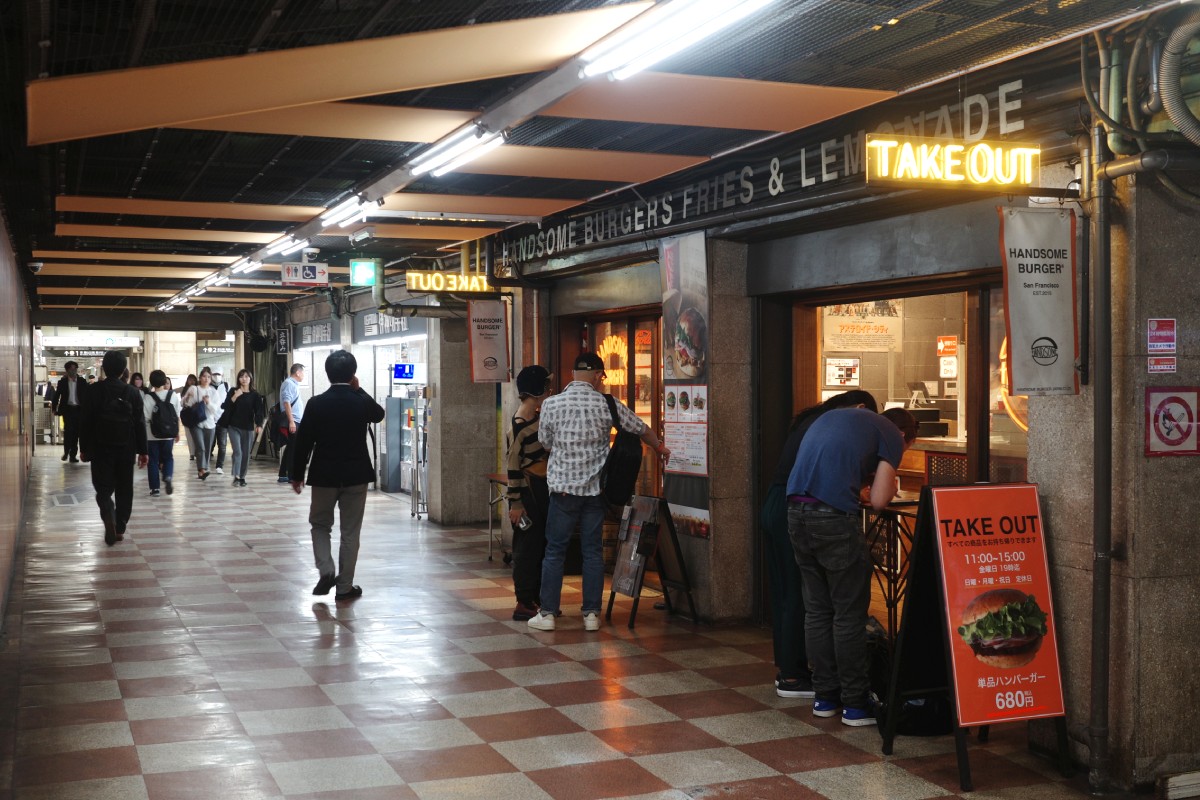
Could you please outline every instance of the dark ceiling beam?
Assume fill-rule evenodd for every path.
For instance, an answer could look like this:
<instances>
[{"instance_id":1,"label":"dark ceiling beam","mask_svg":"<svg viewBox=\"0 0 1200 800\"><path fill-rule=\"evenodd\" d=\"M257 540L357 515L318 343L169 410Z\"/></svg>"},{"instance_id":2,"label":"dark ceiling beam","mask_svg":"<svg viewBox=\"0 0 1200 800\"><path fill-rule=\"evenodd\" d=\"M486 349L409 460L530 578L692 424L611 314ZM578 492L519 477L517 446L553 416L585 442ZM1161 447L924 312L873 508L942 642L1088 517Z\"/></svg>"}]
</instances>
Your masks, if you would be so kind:
<instances>
[{"instance_id":1,"label":"dark ceiling beam","mask_svg":"<svg viewBox=\"0 0 1200 800\"><path fill-rule=\"evenodd\" d=\"M156 13L157 0L139 0L137 18L127 66L131 68L139 66L142 58L145 43L155 19Z\"/></svg>"},{"instance_id":2,"label":"dark ceiling beam","mask_svg":"<svg viewBox=\"0 0 1200 800\"><path fill-rule=\"evenodd\" d=\"M356 32L354 39L368 38L372 35L375 29L383 19L387 17L395 7L399 4L399 0L386 0L380 6L360 28Z\"/></svg>"},{"instance_id":3,"label":"dark ceiling beam","mask_svg":"<svg viewBox=\"0 0 1200 800\"><path fill-rule=\"evenodd\" d=\"M255 33L248 44L246 52L255 53L280 19L290 0L275 0L273 7L267 12Z\"/></svg>"},{"instance_id":4,"label":"dark ceiling beam","mask_svg":"<svg viewBox=\"0 0 1200 800\"><path fill-rule=\"evenodd\" d=\"M72 309L36 309L31 312L31 323L36 326L65 326L101 330L162 330L181 331L242 329L243 324L240 318L231 312L205 311L159 313L153 314L143 309L132 310L88 309L85 305Z\"/></svg>"}]
</instances>

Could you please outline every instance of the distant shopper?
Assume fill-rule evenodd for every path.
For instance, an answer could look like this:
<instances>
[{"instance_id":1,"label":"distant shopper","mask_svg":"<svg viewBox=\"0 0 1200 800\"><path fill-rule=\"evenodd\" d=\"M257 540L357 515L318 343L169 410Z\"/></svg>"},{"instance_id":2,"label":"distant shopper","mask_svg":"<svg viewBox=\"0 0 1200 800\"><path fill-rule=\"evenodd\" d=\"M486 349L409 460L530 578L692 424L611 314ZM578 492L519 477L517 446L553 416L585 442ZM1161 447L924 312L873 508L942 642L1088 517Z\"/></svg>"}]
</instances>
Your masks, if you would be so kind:
<instances>
[{"instance_id":1,"label":"distant shopper","mask_svg":"<svg viewBox=\"0 0 1200 800\"><path fill-rule=\"evenodd\" d=\"M78 375L78 362L68 361L65 365L65 374L58 382L52 406L53 413L62 417L64 434L62 461L78 462L80 416L83 402L88 386L87 382Z\"/></svg>"},{"instance_id":2,"label":"distant shopper","mask_svg":"<svg viewBox=\"0 0 1200 800\"><path fill-rule=\"evenodd\" d=\"M782 697L809 698L814 696L812 680L804 639L805 616L800 573L788 530L786 484L802 441L809 428L820 416L833 409L858 406L877 411L876 401L870 393L862 390L852 390L834 396L819 404L806 408L794 417L759 517L766 541L765 549L771 610L774 662L777 668L775 680L776 693Z\"/></svg>"},{"instance_id":3,"label":"distant shopper","mask_svg":"<svg viewBox=\"0 0 1200 800\"><path fill-rule=\"evenodd\" d=\"M128 384L141 391L146 391L147 389L142 373L136 372L129 377Z\"/></svg>"},{"instance_id":4,"label":"distant shopper","mask_svg":"<svg viewBox=\"0 0 1200 800\"><path fill-rule=\"evenodd\" d=\"M517 375L516 382L520 405L512 417L507 458L507 496L513 533L513 577L516 607L511 618L517 621L528 620L537 613L540 597L542 563L546 545L545 526L549 502L546 473L549 454L539 441L538 432L541 403L552 393L551 375L545 367L534 365L526 367Z\"/></svg>"},{"instance_id":5,"label":"distant shopper","mask_svg":"<svg viewBox=\"0 0 1200 800\"><path fill-rule=\"evenodd\" d=\"M249 370L243 369L238 372L236 385L229 393L224 403L225 412L220 419L225 421L232 446L232 456L231 470L233 474L233 486L246 486L246 477L251 448L257 435L261 431L264 419L264 406L263 399L253 388L253 374Z\"/></svg>"},{"instance_id":6,"label":"distant shopper","mask_svg":"<svg viewBox=\"0 0 1200 800\"><path fill-rule=\"evenodd\" d=\"M283 415L280 433L284 436L284 447L280 457L278 483L288 483L292 458L292 446L299 425L304 415L305 405L300 390L304 377L305 366L296 362L290 367L289 376L281 383L279 407Z\"/></svg>"},{"instance_id":7,"label":"distant shopper","mask_svg":"<svg viewBox=\"0 0 1200 800\"><path fill-rule=\"evenodd\" d=\"M218 416L214 432L215 462L214 470L219 476L224 474L223 466L224 466L227 447L228 431L226 426L222 424L221 416ZM229 392L229 385L223 381L223 375L218 371L211 371L212 386L217 393L218 403L217 408L223 408ZM210 462L213 454L210 450Z\"/></svg>"},{"instance_id":8,"label":"distant shopper","mask_svg":"<svg viewBox=\"0 0 1200 800\"><path fill-rule=\"evenodd\" d=\"M205 415L203 420L189 429L193 452L195 456L198 479L205 480L209 475L209 456L216 425L216 419L220 412L216 390L211 387L211 373L201 370L197 384L188 389L183 398L184 409L200 404L204 405Z\"/></svg>"},{"instance_id":9,"label":"distant shopper","mask_svg":"<svg viewBox=\"0 0 1200 800\"><path fill-rule=\"evenodd\" d=\"M173 472L174 468L173 445L179 441L181 428L179 421L181 402L179 396L169 388L170 381L162 370L153 370L150 374L150 389L143 394L143 414L146 427L149 459L148 482L151 496L160 496L160 479L167 495L173 494Z\"/></svg>"},{"instance_id":10,"label":"distant shopper","mask_svg":"<svg viewBox=\"0 0 1200 800\"><path fill-rule=\"evenodd\" d=\"M604 574L602 528L606 503L601 493L600 476L607 457L612 419L608 403L600 389L606 376L602 359L594 353L584 353L575 360L571 381L560 394L547 398L542 404L539 431L539 442L550 452L547 475L550 500L546 528L547 545L543 562L539 613L528 620L527 625L535 630L550 631L555 630L555 617L560 610L565 552L572 533L578 525L581 536L583 584L582 610L585 631L599 630ZM622 429L638 435L661 456L669 459L670 451L646 425L622 402L616 400L615 409Z\"/></svg>"},{"instance_id":11,"label":"distant shopper","mask_svg":"<svg viewBox=\"0 0 1200 800\"><path fill-rule=\"evenodd\" d=\"M367 493L367 485L375 480L374 470L366 442L368 425L384 419L384 409L358 384L356 359L347 350L336 350L326 359L325 368L331 386L327 391L312 399L289 449L294 448L291 485L297 494L301 493L306 480L312 491L309 520L315 561L319 577L313 595L324 595L336 584L336 600L350 600L361 596L363 592L354 582L361 527ZM333 563L331 539L335 505L340 517L340 539L338 563Z\"/></svg>"},{"instance_id":12,"label":"distant shopper","mask_svg":"<svg viewBox=\"0 0 1200 800\"><path fill-rule=\"evenodd\" d=\"M184 386L177 390L181 400L185 397L190 389L198 383L198 377L194 374L190 374L186 376ZM184 438L189 454L189 460L194 461L196 458L193 445L193 438L189 432Z\"/></svg>"},{"instance_id":13,"label":"distant shopper","mask_svg":"<svg viewBox=\"0 0 1200 800\"><path fill-rule=\"evenodd\" d=\"M126 355L118 351L109 351L103 356L102 369L107 379L92 386L85 399L80 422L80 444L83 461L90 461L92 481L105 530L105 543L110 546L123 537L132 511L133 493L133 473L135 456L139 467L145 467L148 462L146 432L142 415L143 401L140 391L119 380L127 365Z\"/></svg>"},{"instance_id":14,"label":"distant shopper","mask_svg":"<svg viewBox=\"0 0 1200 800\"><path fill-rule=\"evenodd\" d=\"M875 510L883 510L894 497L901 456L916 436L916 423L906 411L886 417L863 408L847 408L827 412L814 421L802 441L787 483L788 527L800 571L805 611L806 649L813 668L814 716L831 717L841 712L843 723L852 727L876 724L875 700L870 695L866 635L872 565L861 523L859 495L864 485L870 485L869 502ZM903 423L905 432L893 420Z\"/></svg>"}]
</instances>

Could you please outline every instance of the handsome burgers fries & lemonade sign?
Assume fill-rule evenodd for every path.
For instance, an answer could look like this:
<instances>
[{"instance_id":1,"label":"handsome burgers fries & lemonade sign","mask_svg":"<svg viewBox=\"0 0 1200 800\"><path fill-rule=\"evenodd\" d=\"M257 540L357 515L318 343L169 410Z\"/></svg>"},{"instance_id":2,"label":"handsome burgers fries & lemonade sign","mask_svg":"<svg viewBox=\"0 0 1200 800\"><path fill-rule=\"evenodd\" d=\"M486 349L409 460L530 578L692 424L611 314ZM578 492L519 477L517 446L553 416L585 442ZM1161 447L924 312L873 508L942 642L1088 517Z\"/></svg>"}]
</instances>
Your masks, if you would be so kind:
<instances>
[{"instance_id":1,"label":"handsome burgers fries & lemonade sign","mask_svg":"<svg viewBox=\"0 0 1200 800\"><path fill-rule=\"evenodd\" d=\"M955 695L961 727L1063 715L1064 707L1044 535L1036 484L932 488L937 547L941 567Z\"/></svg>"}]
</instances>

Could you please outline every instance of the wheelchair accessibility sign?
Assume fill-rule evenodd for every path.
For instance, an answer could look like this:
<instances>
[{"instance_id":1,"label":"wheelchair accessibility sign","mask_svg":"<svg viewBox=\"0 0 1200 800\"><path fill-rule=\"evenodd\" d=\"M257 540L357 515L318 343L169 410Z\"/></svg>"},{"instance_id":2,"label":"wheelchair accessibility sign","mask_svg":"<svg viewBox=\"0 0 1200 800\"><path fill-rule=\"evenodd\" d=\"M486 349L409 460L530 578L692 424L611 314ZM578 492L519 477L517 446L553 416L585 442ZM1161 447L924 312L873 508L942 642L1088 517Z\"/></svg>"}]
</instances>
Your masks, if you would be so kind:
<instances>
[{"instance_id":1,"label":"wheelchair accessibility sign","mask_svg":"<svg viewBox=\"0 0 1200 800\"><path fill-rule=\"evenodd\" d=\"M1200 455L1200 438L1197 433L1197 412L1200 387L1146 387L1146 427L1145 456Z\"/></svg>"},{"instance_id":2,"label":"wheelchair accessibility sign","mask_svg":"<svg viewBox=\"0 0 1200 800\"><path fill-rule=\"evenodd\" d=\"M303 286L308 287L329 285L329 274L328 265L324 263L308 263L284 262L281 266L281 283L285 286Z\"/></svg>"}]
</instances>

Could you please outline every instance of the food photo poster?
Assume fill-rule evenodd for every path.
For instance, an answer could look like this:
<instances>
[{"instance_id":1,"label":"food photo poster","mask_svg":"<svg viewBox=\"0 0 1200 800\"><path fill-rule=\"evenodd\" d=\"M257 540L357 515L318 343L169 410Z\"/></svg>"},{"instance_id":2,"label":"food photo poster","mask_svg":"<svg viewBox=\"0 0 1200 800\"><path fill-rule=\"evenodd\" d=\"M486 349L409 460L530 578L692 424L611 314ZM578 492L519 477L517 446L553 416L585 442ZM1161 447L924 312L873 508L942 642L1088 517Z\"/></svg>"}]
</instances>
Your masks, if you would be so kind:
<instances>
[{"instance_id":1,"label":"food photo poster","mask_svg":"<svg viewBox=\"0 0 1200 800\"><path fill-rule=\"evenodd\" d=\"M663 316L664 438L673 455L665 467L664 491L677 530L688 535L708 538L710 530L707 445L708 441L708 410L709 302L707 272L706 241L704 233L693 233L660 241L660 273L663 295Z\"/></svg>"}]
</instances>

